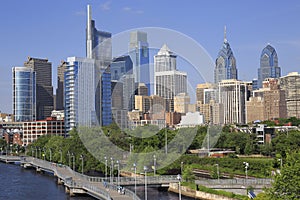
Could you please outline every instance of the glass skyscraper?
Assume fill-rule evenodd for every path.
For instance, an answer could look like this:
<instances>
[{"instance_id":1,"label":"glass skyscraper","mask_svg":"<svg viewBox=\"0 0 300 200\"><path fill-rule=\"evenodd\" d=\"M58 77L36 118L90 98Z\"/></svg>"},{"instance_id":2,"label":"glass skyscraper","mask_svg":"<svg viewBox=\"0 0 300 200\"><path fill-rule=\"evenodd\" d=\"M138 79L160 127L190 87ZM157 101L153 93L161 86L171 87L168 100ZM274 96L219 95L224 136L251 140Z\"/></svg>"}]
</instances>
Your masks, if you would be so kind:
<instances>
[{"instance_id":1,"label":"glass skyscraper","mask_svg":"<svg viewBox=\"0 0 300 200\"><path fill-rule=\"evenodd\" d=\"M99 125L100 123L100 94L99 90L100 86L100 72L96 66L94 59L72 57L67 58L67 64L66 69L64 75L65 84L64 85L64 91L65 101L64 105L65 109L65 124L67 133L73 128L79 126L85 126L89 127Z\"/></svg>"},{"instance_id":2,"label":"glass skyscraper","mask_svg":"<svg viewBox=\"0 0 300 200\"><path fill-rule=\"evenodd\" d=\"M216 64L214 72L214 80L215 84L218 84L220 81L228 79L238 79L238 77L236 65L236 60L233 54L233 52L228 41L226 37L226 28L225 26L224 35L224 41L221 49L216 60Z\"/></svg>"},{"instance_id":3,"label":"glass skyscraper","mask_svg":"<svg viewBox=\"0 0 300 200\"><path fill-rule=\"evenodd\" d=\"M107 69L106 69L106 70L102 72L101 81L101 116L101 124L102 126L106 126L112 123L112 106L111 79L111 74L108 67Z\"/></svg>"},{"instance_id":4,"label":"glass skyscraper","mask_svg":"<svg viewBox=\"0 0 300 200\"><path fill-rule=\"evenodd\" d=\"M147 39L147 33L139 31L134 31L130 33L130 35L129 54L132 60L133 64L133 72L136 84L137 83L145 83L148 88L150 88L150 81L149 60L149 51Z\"/></svg>"},{"instance_id":5,"label":"glass skyscraper","mask_svg":"<svg viewBox=\"0 0 300 200\"><path fill-rule=\"evenodd\" d=\"M30 68L26 67L14 67L12 68L13 78L12 76L13 82L13 110L14 120L18 122L31 121L35 120L36 118L36 76L34 70Z\"/></svg>"},{"instance_id":6,"label":"glass skyscraper","mask_svg":"<svg viewBox=\"0 0 300 200\"><path fill-rule=\"evenodd\" d=\"M108 125L112 122L111 99L111 76L109 67L111 63L112 57L112 50L111 33L103 31L97 30L95 26L95 22L96 21L92 20L91 7L89 4L87 7L87 17L86 40L86 55L88 59L93 59L96 71L95 72L95 76L98 77L99 75L99 81L97 84L97 92L96 96L92 96L89 98L95 97L98 102L96 106L96 112L97 120L99 125Z\"/></svg>"},{"instance_id":7,"label":"glass skyscraper","mask_svg":"<svg viewBox=\"0 0 300 200\"><path fill-rule=\"evenodd\" d=\"M278 59L277 54L274 48L269 44L262 50L262 52L260 58L260 67L258 70L258 87L261 88L262 88L262 82L267 78L279 78L281 75L281 70L279 66L278 68Z\"/></svg>"}]
</instances>

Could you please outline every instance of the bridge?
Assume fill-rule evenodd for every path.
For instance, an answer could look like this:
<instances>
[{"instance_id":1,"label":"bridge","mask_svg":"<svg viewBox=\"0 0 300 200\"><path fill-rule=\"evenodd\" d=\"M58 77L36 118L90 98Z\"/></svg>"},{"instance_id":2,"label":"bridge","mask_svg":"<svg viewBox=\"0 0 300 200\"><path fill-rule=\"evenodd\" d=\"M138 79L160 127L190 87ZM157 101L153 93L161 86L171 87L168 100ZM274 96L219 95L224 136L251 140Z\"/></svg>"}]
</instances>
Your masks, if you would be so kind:
<instances>
[{"instance_id":1,"label":"bridge","mask_svg":"<svg viewBox=\"0 0 300 200\"><path fill-rule=\"evenodd\" d=\"M0 161L8 163L21 162L21 165L25 168L36 168L37 171L41 171L53 173L58 179L58 184L63 184L65 187L65 191L71 195L69 196L73 196L77 194L87 194L97 199L112 200L141 200L134 192L124 188L124 193L121 194L118 190L117 185L112 184L104 182L104 178L86 176L77 172L72 170L70 167L62 165L31 157L2 156L0 156Z\"/></svg>"}]
</instances>

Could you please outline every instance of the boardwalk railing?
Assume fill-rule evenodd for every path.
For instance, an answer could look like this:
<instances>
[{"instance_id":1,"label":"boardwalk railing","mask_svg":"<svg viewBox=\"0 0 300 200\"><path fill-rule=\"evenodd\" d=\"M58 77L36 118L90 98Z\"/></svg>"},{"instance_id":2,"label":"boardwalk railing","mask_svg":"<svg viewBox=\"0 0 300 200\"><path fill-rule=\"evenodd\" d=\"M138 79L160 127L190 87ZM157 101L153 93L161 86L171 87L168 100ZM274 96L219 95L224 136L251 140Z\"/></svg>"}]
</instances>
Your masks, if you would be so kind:
<instances>
[{"instance_id":1,"label":"boardwalk railing","mask_svg":"<svg viewBox=\"0 0 300 200\"><path fill-rule=\"evenodd\" d=\"M70 167L63 165L58 165L57 163L53 163L43 160L31 157L24 157L22 161L20 161L24 164L26 163L36 167L44 170L53 172L56 176L63 180L64 184L69 187L74 188L81 188L85 190L90 194L95 197L103 198L110 200L111 198L109 192L95 185L92 184L95 183L104 183L105 179L106 178L96 177L91 177L77 172L72 170ZM131 199L136 200L140 200L140 198L133 192L131 190L125 189L125 193L126 197L131 197ZM106 188L118 191L118 187L116 185L108 183L105 182L105 184ZM57 170L63 168L69 175L66 174L61 171L63 170Z\"/></svg>"},{"instance_id":2,"label":"boardwalk railing","mask_svg":"<svg viewBox=\"0 0 300 200\"><path fill-rule=\"evenodd\" d=\"M219 179L221 180L213 179L206 179L196 180L195 183L197 185L203 185L207 187L214 188L237 188L250 186L257 187L262 187L260 188L266 187L270 187L272 183L272 179L266 179L260 178L262 179L256 178L254 179Z\"/></svg>"}]
</instances>

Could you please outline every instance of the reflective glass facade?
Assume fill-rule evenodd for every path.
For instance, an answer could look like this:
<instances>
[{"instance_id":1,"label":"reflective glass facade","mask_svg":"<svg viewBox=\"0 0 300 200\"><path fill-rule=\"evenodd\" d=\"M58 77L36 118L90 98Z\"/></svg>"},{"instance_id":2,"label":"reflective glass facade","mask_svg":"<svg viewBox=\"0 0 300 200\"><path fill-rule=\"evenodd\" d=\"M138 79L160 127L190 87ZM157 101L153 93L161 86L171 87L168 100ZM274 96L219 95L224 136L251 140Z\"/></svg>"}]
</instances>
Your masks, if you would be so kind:
<instances>
[{"instance_id":1,"label":"reflective glass facade","mask_svg":"<svg viewBox=\"0 0 300 200\"><path fill-rule=\"evenodd\" d=\"M18 122L31 121L35 120L36 118L36 78L34 70L30 68L24 67L13 67L12 71L13 73L13 108L14 120Z\"/></svg>"},{"instance_id":2,"label":"reflective glass facade","mask_svg":"<svg viewBox=\"0 0 300 200\"><path fill-rule=\"evenodd\" d=\"M68 132L73 128L77 126L85 126L89 127L99 125L99 121L100 117L98 109L100 104L99 97L99 91L100 74L99 74L95 64L95 61L92 59L73 57L69 57L67 60L67 66L64 75L65 82L64 86L65 100L65 120L66 132Z\"/></svg>"},{"instance_id":3,"label":"reflective glass facade","mask_svg":"<svg viewBox=\"0 0 300 200\"><path fill-rule=\"evenodd\" d=\"M101 125L106 126L112 123L112 111L111 106L112 108L111 90L111 74L108 69L102 73L101 80L101 112Z\"/></svg>"},{"instance_id":4,"label":"reflective glass facade","mask_svg":"<svg viewBox=\"0 0 300 200\"><path fill-rule=\"evenodd\" d=\"M262 82L267 78L279 78L281 75L281 70L279 66L278 68L278 59L277 54L275 50L272 46L268 44L262 51L260 59L260 67L258 70L258 87L261 88L262 88Z\"/></svg>"},{"instance_id":5,"label":"reflective glass facade","mask_svg":"<svg viewBox=\"0 0 300 200\"><path fill-rule=\"evenodd\" d=\"M139 31L132 31L130 35L129 54L132 60L133 64L133 73L135 78L135 82L138 83L145 83L148 88L150 88L150 80L149 59L149 49L148 47L149 45L147 41L147 33ZM150 89L149 92L150 94Z\"/></svg>"},{"instance_id":6,"label":"reflective glass facade","mask_svg":"<svg viewBox=\"0 0 300 200\"><path fill-rule=\"evenodd\" d=\"M216 60L214 74L214 80L216 84L223 80L230 79L238 79L238 77L236 65L236 60L233 54L233 52L226 38L225 37L223 45L220 51Z\"/></svg>"}]
</instances>

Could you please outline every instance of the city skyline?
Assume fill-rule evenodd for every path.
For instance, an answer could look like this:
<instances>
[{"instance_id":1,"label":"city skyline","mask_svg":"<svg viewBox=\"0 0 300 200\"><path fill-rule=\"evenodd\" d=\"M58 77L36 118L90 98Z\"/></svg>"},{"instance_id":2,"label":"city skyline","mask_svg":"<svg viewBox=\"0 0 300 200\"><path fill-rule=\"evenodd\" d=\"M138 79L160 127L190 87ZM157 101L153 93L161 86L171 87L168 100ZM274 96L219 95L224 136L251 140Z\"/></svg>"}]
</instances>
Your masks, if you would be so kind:
<instances>
[{"instance_id":1,"label":"city skyline","mask_svg":"<svg viewBox=\"0 0 300 200\"><path fill-rule=\"evenodd\" d=\"M259 60L262 49L269 43L276 49L283 76L293 71L299 71L297 67L297 54L300 50L300 31L296 24L300 7L300 3L292 0L289 4L277 2L270 3L254 1L249 2L245 5L239 2L228 3L221 7L214 4L219 1L207 2L195 2L191 4L181 4L172 2L172 10L168 10L169 2L162 2L158 5L152 2L136 1L126 2L106 1L94 1L73 3L59 2L42 2L37 1L25 2L10 1L2 3L1 10L2 19L7 19L0 22L2 29L1 45L0 49L2 57L0 64L0 85L2 97L0 103L0 111L12 113L12 79L11 68L15 66L21 66L27 56L46 58L52 63L53 85L55 91L57 79L57 67L61 61L71 56L85 56L85 40L86 4L91 4L93 8L93 17L97 22L97 29L111 32L113 35L123 31L137 27L148 27L153 26L171 29L181 32L192 38L206 49L213 61L215 60L223 40L223 26L227 25L227 38L233 49L237 62L238 76L240 80L251 80L257 77L257 70L259 66ZM208 78L212 83L213 77Z\"/></svg>"}]
</instances>

